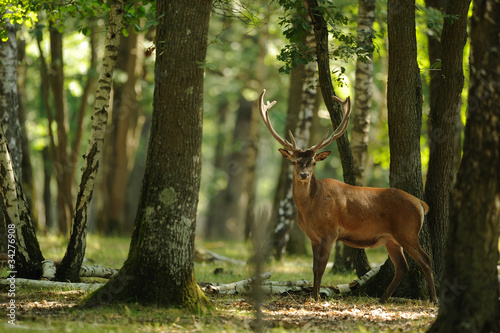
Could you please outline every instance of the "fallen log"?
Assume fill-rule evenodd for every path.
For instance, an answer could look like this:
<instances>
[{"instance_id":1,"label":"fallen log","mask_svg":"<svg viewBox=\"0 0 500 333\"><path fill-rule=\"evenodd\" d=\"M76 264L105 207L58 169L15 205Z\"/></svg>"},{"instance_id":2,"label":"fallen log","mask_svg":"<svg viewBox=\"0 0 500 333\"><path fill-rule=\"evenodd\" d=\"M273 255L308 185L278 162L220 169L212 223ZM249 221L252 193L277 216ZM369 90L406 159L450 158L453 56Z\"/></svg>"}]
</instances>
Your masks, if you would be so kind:
<instances>
[{"instance_id":1,"label":"fallen log","mask_svg":"<svg viewBox=\"0 0 500 333\"><path fill-rule=\"evenodd\" d=\"M105 267L101 265L82 265L80 269L79 276L82 277L95 277L111 279L114 275L118 273L118 269L113 269ZM56 269L56 265L53 261L49 260L43 260L42 263L42 280L49 280L51 281L55 279Z\"/></svg>"}]
</instances>

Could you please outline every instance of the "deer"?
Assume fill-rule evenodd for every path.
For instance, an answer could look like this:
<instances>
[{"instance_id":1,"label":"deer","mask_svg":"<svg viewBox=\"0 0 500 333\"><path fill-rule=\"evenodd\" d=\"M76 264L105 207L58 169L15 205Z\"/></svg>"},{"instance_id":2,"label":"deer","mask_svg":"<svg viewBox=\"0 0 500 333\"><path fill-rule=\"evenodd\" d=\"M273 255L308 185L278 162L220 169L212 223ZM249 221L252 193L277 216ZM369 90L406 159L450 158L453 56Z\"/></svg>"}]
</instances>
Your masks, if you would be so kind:
<instances>
[{"instance_id":1,"label":"deer","mask_svg":"<svg viewBox=\"0 0 500 333\"><path fill-rule=\"evenodd\" d=\"M343 120L328 138L329 130L318 143L305 150L297 146L293 133L289 131L290 142L282 138L274 129L269 118L269 109L276 104L276 101L264 103L265 88L259 96L259 110L264 123L271 134L283 148L278 151L293 164L292 190L294 203L297 209L297 221L300 228L310 240L313 253L313 284L312 295L315 300L319 300L319 292L323 275L330 256L332 246L337 240L353 248L374 248L384 245L395 268L394 278L380 299L381 304L386 302L409 270L403 249L418 263L425 275L431 302L437 303L437 299L432 270L432 261L428 254L420 247L419 234L429 207L425 202L406 192L393 188L378 188L353 186L331 178L317 180L314 174L315 163L325 160L332 151L318 152L342 136L347 130L351 108L350 96L344 100L336 96L332 97L342 106Z\"/></svg>"}]
</instances>

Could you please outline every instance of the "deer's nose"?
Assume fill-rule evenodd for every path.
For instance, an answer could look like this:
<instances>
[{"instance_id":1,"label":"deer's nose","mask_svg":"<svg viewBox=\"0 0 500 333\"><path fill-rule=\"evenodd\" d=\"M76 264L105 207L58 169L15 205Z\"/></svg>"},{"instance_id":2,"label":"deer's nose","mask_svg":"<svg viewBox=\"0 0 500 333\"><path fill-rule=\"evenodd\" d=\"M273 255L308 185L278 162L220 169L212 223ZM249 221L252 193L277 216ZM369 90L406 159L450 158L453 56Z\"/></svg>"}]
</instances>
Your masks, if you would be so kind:
<instances>
[{"instance_id":1,"label":"deer's nose","mask_svg":"<svg viewBox=\"0 0 500 333\"><path fill-rule=\"evenodd\" d=\"M309 173L305 171L303 171L299 173L299 177L302 179L307 179L309 177Z\"/></svg>"}]
</instances>

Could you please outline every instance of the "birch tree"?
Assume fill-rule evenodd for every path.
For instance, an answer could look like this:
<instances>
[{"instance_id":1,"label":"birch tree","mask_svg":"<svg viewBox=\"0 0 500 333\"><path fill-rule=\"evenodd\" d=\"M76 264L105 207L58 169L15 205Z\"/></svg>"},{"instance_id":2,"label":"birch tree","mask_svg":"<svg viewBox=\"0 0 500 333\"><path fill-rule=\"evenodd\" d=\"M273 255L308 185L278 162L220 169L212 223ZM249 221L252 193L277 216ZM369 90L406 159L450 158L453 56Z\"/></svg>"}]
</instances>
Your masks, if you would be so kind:
<instances>
[{"instance_id":1,"label":"birch tree","mask_svg":"<svg viewBox=\"0 0 500 333\"><path fill-rule=\"evenodd\" d=\"M113 74L117 56L122 25L124 2L120 0L111 1L107 37L106 35L105 52L97 86L96 95L92 120L92 128L88 145L84 158L84 162L81 179L72 222L71 234L66 253L57 271L56 276L57 280L62 281L79 281L79 271L84 258L86 243L86 233L89 210L93 192L95 180L99 165L108 119L109 96L111 89Z\"/></svg>"}]
</instances>

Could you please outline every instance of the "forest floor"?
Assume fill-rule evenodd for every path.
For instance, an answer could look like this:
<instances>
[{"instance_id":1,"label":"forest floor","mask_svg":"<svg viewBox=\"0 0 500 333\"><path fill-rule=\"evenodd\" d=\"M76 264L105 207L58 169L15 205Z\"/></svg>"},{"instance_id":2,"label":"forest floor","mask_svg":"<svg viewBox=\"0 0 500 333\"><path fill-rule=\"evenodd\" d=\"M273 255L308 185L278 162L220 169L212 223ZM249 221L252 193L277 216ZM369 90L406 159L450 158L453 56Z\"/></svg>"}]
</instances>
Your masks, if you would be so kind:
<instances>
[{"instance_id":1,"label":"forest floor","mask_svg":"<svg viewBox=\"0 0 500 333\"><path fill-rule=\"evenodd\" d=\"M239 332L255 330L257 323L252 297L244 295L227 296L207 294L215 309L209 313L190 313L177 309L167 309L131 303L81 310L77 305L86 295L84 291L68 289L24 287L15 294L16 314L16 326L8 324L7 309L10 299L4 287L0 291L0 305L2 316L0 320L0 332L44 331L61 332ZM425 332L437 317L438 308L426 301L391 298L387 304L381 305L375 298L348 296L341 296L315 301L308 295L292 295L280 296L272 295L264 298L261 310L265 330L273 332L294 331L392 332ZM127 256L129 239L116 237L108 238L92 235L88 237L87 254L88 264L101 264L114 268L119 268ZM195 263L197 281L226 283L242 280L253 275L253 268L249 265L225 262ZM283 258L280 262L272 262L265 265L265 271L272 272L271 280L280 281L312 279L311 256L292 256ZM251 251L246 244L217 242L213 243L200 243L199 247L242 261L247 259ZM58 237L42 236L40 242L45 258L59 259L63 256L65 241ZM352 274L334 274L330 272L325 274L323 285L348 283L356 277ZM371 262L381 263L387 256L384 251L367 252ZM104 282L107 280L94 278L87 282ZM0 273L3 278L6 274L3 269Z\"/></svg>"}]
</instances>

